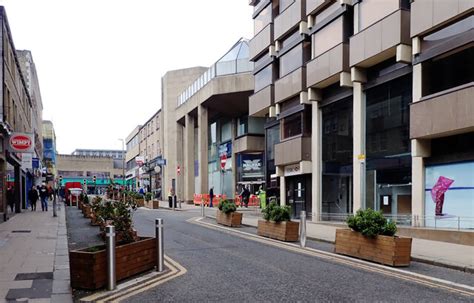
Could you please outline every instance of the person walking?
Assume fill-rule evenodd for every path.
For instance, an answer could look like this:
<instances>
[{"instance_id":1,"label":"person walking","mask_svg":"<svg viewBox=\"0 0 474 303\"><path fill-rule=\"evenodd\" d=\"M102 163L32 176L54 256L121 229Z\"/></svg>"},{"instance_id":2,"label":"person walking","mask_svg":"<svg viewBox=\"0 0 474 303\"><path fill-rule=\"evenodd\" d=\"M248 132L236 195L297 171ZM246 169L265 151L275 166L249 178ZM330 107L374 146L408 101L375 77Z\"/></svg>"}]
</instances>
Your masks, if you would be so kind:
<instances>
[{"instance_id":1,"label":"person walking","mask_svg":"<svg viewBox=\"0 0 474 303\"><path fill-rule=\"evenodd\" d=\"M249 199L250 195L250 191L249 190L245 185L242 190L241 195L243 203L241 203L241 206L242 208L244 204L247 209L248 207Z\"/></svg>"},{"instance_id":2,"label":"person walking","mask_svg":"<svg viewBox=\"0 0 474 303\"><path fill-rule=\"evenodd\" d=\"M173 206L173 199L174 193L173 188L170 188L168 194L168 198L169 206L170 210Z\"/></svg>"},{"instance_id":3,"label":"person walking","mask_svg":"<svg viewBox=\"0 0 474 303\"><path fill-rule=\"evenodd\" d=\"M214 196L213 187L211 187L209 193L210 200L209 207L212 208L213 206L213 200Z\"/></svg>"},{"instance_id":4,"label":"person walking","mask_svg":"<svg viewBox=\"0 0 474 303\"><path fill-rule=\"evenodd\" d=\"M7 203L10 207L12 214L14 210L14 190L12 186L8 187L6 195Z\"/></svg>"},{"instance_id":5,"label":"person walking","mask_svg":"<svg viewBox=\"0 0 474 303\"><path fill-rule=\"evenodd\" d=\"M265 189L264 191L262 184L259 188L259 192L258 190L257 195L259 196L260 202L260 208L263 209L266 207L266 194Z\"/></svg>"},{"instance_id":6,"label":"person walking","mask_svg":"<svg viewBox=\"0 0 474 303\"><path fill-rule=\"evenodd\" d=\"M36 211L36 204L39 196L35 186L32 186L28 193L28 199L30 203L32 212L33 211Z\"/></svg>"},{"instance_id":7,"label":"person walking","mask_svg":"<svg viewBox=\"0 0 474 303\"><path fill-rule=\"evenodd\" d=\"M47 198L48 200L49 194L48 189L45 184L43 184L40 189L40 190L41 205L42 211L48 211L48 203Z\"/></svg>"}]
</instances>

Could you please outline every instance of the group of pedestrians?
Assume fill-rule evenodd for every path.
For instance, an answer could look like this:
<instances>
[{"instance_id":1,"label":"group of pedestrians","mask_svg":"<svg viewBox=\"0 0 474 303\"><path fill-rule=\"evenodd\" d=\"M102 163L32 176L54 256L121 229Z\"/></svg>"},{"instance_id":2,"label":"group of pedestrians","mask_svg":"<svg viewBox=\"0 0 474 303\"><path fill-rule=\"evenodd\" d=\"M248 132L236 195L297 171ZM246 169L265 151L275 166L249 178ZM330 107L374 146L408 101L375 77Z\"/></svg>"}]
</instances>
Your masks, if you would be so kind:
<instances>
[{"instance_id":1,"label":"group of pedestrians","mask_svg":"<svg viewBox=\"0 0 474 303\"><path fill-rule=\"evenodd\" d=\"M30 203L32 211L36 211L36 204L38 199L42 200L41 201L41 205L42 211L48 211L48 199L53 197L54 193L54 191L51 187L47 187L44 183L43 185L36 187L37 186L32 186L28 193L28 199Z\"/></svg>"}]
</instances>

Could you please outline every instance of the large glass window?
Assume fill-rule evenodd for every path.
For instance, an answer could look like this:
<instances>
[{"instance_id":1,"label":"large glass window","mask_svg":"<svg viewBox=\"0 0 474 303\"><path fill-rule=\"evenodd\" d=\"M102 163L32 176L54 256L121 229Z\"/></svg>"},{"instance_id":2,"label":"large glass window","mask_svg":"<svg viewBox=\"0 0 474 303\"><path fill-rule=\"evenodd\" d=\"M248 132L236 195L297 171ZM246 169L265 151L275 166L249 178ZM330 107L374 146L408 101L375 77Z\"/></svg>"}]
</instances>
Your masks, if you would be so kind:
<instances>
[{"instance_id":1,"label":"large glass window","mask_svg":"<svg viewBox=\"0 0 474 303\"><path fill-rule=\"evenodd\" d=\"M254 35L258 34L261 30L265 28L272 20L272 5L267 5L254 19Z\"/></svg>"},{"instance_id":2,"label":"large glass window","mask_svg":"<svg viewBox=\"0 0 474 303\"><path fill-rule=\"evenodd\" d=\"M366 207L379 210L388 215L405 214L411 214L411 147L409 137L409 105L411 101L412 83L410 74L366 91Z\"/></svg>"},{"instance_id":3,"label":"large glass window","mask_svg":"<svg viewBox=\"0 0 474 303\"><path fill-rule=\"evenodd\" d=\"M422 74L423 81L422 90L423 96L429 95L474 81L474 48L471 46L470 48L462 50L448 56L443 55L430 60L423 63Z\"/></svg>"},{"instance_id":4,"label":"large glass window","mask_svg":"<svg viewBox=\"0 0 474 303\"><path fill-rule=\"evenodd\" d=\"M302 116L301 112L296 114L292 115L283 119L283 139L289 138L294 136L301 135L302 133Z\"/></svg>"},{"instance_id":5,"label":"large glass window","mask_svg":"<svg viewBox=\"0 0 474 303\"><path fill-rule=\"evenodd\" d=\"M352 97L349 97L326 106L322 108L322 161L323 165L322 172L322 212L326 215L322 218L329 220L334 219L338 219L337 213L352 213L352 196L351 189L352 179L353 133L353 104Z\"/></svg>"},{"instance_id":6,"label":"large glass window","mask_svg":"<svg viewBox=\"0 0 474 303\"><path fill-rule=\"evenodd\" d=\"M319 56L337 45L343 42L343 17L341 16L323 28L319 31L312 35L312 58L315 58Z\"/></svg>"},{"instance_id":7,"label":"large glass window","mask_svg":"<svg viewBox=\"0 0 474 303\"><path fill-rule=\"evenodd\" d=\"M253 134L264 134L264 126L265 120L264 118L254 117L249 117L248 122L248 133Z\"/></svg>"},{"instance_id":8,"label":"large glass window","mask_svg":"<svg viewBox=\"0 0 474 303\"><path fill-rule=\"evenodd\" d=\"M232 134L231 129L232 129L230 120L226 122L222 123L221 128L221 133L220 131L221 137L221 142L223 142L228 141L232 139Z\"/></svg>"},{"instance_id":9,"label":"large glass window","mask_svg":"<svg viewBox=\"0 0 474 303\"><path fill-rule=\"evenodd\" d=\"M241 136L247 134L248 132L248 117L246 116L242 117L241 116L238 120L237 132L237 136Z\"/></svg>"},{"instance_id":10,"label":"large glass window","mask_svg":"<svg viewBox=\"0 0 474 303\"><path fill-rule=\"evenodd\" d=\"M394 12L400 8L400 0L382 0L384 1L376 0L365 0L358 3L359 7L359 30L361 31L375 23Z\"/></svg>"},{"instance_id":11,"label":"large glass window","mask_svg":"<svg viewBox=\"0 0 474 303\"><path fill-rule=\"evenodd\" d=\"M272 84L273 78L273 65L269 65L254 75L255 83L255 92L257 92L271 84Z\"/></svg>"}]
</instances>

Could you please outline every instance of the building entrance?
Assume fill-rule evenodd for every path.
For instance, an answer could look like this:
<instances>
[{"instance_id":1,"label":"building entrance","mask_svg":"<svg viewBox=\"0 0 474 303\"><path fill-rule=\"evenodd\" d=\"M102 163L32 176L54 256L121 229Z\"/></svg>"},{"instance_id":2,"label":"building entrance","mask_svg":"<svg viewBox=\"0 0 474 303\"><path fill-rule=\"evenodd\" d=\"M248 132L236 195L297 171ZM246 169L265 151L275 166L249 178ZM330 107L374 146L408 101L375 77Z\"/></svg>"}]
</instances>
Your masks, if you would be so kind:
<instances>
[{"instance_id":1,"label":"building entrance","mask_svg":"<svg viewBox=\"0 0 474 303\"><path fill-rule=\"evenodd\" d=\"M308 215L312 212L311 195L311 175L297 175L299 176L286 177L286 184L287 194L286 199L287 203L291 208L291 214L292 218L298 219L300 216L300 211L305 210Z\"/></svg>"}]
</instances>

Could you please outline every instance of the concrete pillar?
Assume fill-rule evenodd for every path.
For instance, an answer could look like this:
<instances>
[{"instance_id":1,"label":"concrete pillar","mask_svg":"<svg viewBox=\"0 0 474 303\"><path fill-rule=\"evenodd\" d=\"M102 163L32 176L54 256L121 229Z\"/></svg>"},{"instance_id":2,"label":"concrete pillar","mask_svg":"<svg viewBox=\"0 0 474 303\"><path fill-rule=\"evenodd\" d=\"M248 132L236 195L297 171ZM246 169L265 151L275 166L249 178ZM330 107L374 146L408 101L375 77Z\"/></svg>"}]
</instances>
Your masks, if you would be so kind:
<instances>
[{"instance_id":1,"label":"concrete pillar","mask_svg":"<svg viewBox=\"0 0 474 303\"><path fill-rule=\"evenodd\" d=\"M312 131L311 146L312 180L312 215L313 221L319 221L321 213L322 207L321 201L322 193L322 133L322 113L319 107L318 102L312 102Z\"/></svg>"},{"instance_id":2,"label":"concrete pillar","mask_svg":"<svg viewBox=\"0 0 474 303\"><path fill-rule=\"evenodd\" d=\"M198 111L198 155L199 167L200 189L201 193L204 194L208 193L209 189L208 182L208 113L207 109L203 106L199 104Z\"/></svg>"},{"instance_id":3,"label":"concrete pillar","mask_svg":"<svg viewBox=\"0 0 474 303\"><path fill-rule=\"evenodd\" d=\"M353 89L353 213L360 209L365 209L365 202L366 184L365 180L366 178L365 157L366 151L365 147L366 123L366 100L365 93L363 90L362 83L358 82L354 82Z\"/></svg>"},{"instance_id":4,"label":"concrete pillar","mask_svg":"<svg viewBox=\"0 0 474 303\"><path fill-rule=\"evenodd\" d=\"M412 79L412 102L419 102L422 96L422 67L421 63L419 63L414 65L412 70L413 74Z\"/></svg>"},{"instance_id":5,"label":"concrete pillar","mask_svg":"<svg viewBox=\"0 0 474 303\"><path fill-rule=\"evenodd\" d=\"M183 200L184 194L184 168L183 170L184 162L184 151L182 147L183 146L184 138L183 134L184 132L184 128L181 124L177 123L176 130L176 142L175 140L176 146L176 171L178 166L180 167L180 174L176 173L176 195L178 200Z\"/></svg>"},{"instance_id":6,"label":"concrete pillar","mask_svg":"<svg viewBox=\"0 0 474 303\"><path fill-rule=\"evenodd\" d=\"M280 205L286 205L286 187L285 178L284 176L280 176Z\"/></svg>"},{"instance_id":7,"label":"concrete pillar","mask_svg":"<svg viewBox=\"0 0 474 303\"><path fill-rule=\"evenodd\" d=\"M236 119L232 119L231 130L232 128L231 134L232 132L232 153L231 158L232 164L231 162L232 169L231 190L232 196L228 197L229 198L234 198L235 196L237 180L237 158L238 154L234 152L235 143L235 139L237 135L237 123Z\"/></svg>"},{"instance_id":8,"label":"concrete pillar","mask_svg":"<svg viewBox=\"0 0 474 303\"><path fill-rule=\"evenodd\" d=\"M194 151L195 147L194 138L194 119L191 115L187 114L185 117L184 142L184 163L183 167L184 181L184 201L187 202L193 201L193 196L195 187L194 182Z\"/></svg>"},{"instance_id":9,"label":"concrete pillar","mask_svg":"<svg viewBox=\"0 0 474 303\"><path fill-rule=\"evenodd\" d=\"M422 219L425 214L425 171L424 158L431 155L431 140L418 140L416 139L411 141L412 157L412 216L415 220L412 220L412 226L424 226L424 220Z\"/></svg>"}]
</instances>

